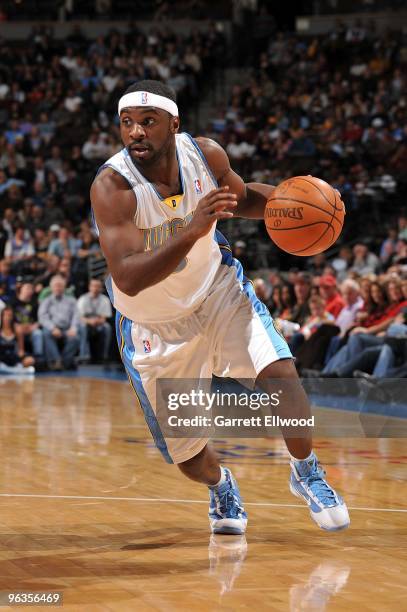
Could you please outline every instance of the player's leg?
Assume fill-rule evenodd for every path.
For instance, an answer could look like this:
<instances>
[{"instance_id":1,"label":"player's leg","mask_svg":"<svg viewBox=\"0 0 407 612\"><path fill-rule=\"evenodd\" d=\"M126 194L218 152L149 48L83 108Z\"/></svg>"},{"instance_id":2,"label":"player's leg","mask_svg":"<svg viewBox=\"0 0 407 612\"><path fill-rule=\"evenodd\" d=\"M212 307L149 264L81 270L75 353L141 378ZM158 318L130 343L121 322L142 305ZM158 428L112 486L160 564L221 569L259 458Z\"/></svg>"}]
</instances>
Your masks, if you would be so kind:
<instances>
[{"instance_id":1,"label":"player's leg","mask_svg":"<svg viewBox=\"0 0 407 612\"><path fill-rule=\"evenodd\" d=\"M312 440L311 431L307 428L303 428L301 435L297 437L294 429L287 427L281 430L291 457L290 489L293 494L305 500L309 507L311 516L318 526L326 530L334 531L346 528L350 522L348 511L344 499L324 480L325 473L319 464L316 456L312 449ZM261 371L257 378L257 384L269 394L275 392L275 379L284 380L286 384L282 385L284 389L279 406L275 408L277 414L285 418L306 419L311 415L310 404L299 379L292 360L281 360L270 364Z\"/></svg>"},{"instance_id":2,"label":"player's leg","mask_svg":"<svg viewBox=\"0 0 407 612\"><path fill-rule=\"evenodd\" d=\"M242 500L238 486L230 470L224 466L220 466L216 454L208 443L200 452L190 459L177 465L180 471L190 479L206 484L209 488L210 500L209 519L212 532L218 534L242 535L246 531L247 521L247 515L244 509Z\"/></svg>"},{"instance_id":3,"label":"player's leg","mask_svg":"<svg viewBox=\"0 0 407 612\"><path fill-rule=\"evenodd\" d=\"M200 452L186 461L177 464L177 466L183 474L192 480L211 486L217 485L221 478L221 468L216 454L211 446L208 443Z\"/></svg>"},{"instance_id":4,"label":"player's leg","mask_svg":"<svg viewBox=\"0 0 407 612\"><path fill-rule=\"evenodd\" d=\"M270 394L276 391L276 378L281 384L281 391L279 410L284 410L284 417L298 418L310 418L310 406L293 363L291 353L283 336L278 332L266 307L258 299L251 284L245 281L240 264L235 262L236 274L243 287L243 291L235 284L224 296L223 307L232 302L239 305L234 315L223 319L224 331L221 345L218 350L219 357L215 374L222 377L222 372L235 379L253 379ZM294 494L302 497L309 506L312 517L320 527L330 530L340 529L349 526L349 517L346 506L341 498L328 484L323 478L324 474L312 449L311 432L306 428L296 429L288 428L282 431L291 457L291 467L290 490Z\"/></svg>"},{"instance_id":5,"label":"player's leg","mask_svg":"<svg viewBox=\"0 0 407 612\"><path fill-rule=\"evenodd\" d=\"M212 374L211 351L202 330L202 325L193 314L188 319L149 327L138 325L118 313L116 319L116 329L120 355L156 445L168 463L175 463L183 474L189 478L207 485L210 493L210 509L209 516L211 528L214 533L224 533L243 534L246 528L247 520L236 483L231 473L227 468L220 466L215 453L207 444L208 439L190 438L170 438L163 435L160 423L157 418L157 379L210 379Z\"/></svg>"},{"instance_id":6,"label":"player's leg","mask_svg":"<svg viewBox=\"0 0 407 612\"><path fill-rule=\"evenodd\" d=\"M302 386L292 359L279 359L269 365L260 372L255 383L270 395L276 392L276 379L283 379L288 382L283 385L283 392L280 397L280 404L273 409L276 414L281 417L288 417L298 419L309 419L311 415L310 405L306 394ZM298 459L304 459L308 457L312 450L312 435L310 427L301 427L301 430L288 427L281 429L290 455ZM296 436L297 431L300 435Z\"/></svg>"}]
</instances>

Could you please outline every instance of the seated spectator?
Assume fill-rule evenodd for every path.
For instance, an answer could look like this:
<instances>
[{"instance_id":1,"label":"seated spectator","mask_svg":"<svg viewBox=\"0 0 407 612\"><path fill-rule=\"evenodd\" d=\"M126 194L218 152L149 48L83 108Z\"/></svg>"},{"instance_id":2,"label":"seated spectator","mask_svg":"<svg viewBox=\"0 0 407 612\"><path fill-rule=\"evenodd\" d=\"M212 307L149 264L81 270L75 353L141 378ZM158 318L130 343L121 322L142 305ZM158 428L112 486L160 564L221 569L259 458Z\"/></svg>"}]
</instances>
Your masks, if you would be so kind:
<instances>
[{"instance_id":1,"label":"seated spectator","mask_svg":"<svg viewBox=\"0 0 407 612\"><path fill-rule=\"evenodd\" d=\"M270 303L270 312L273 318L279 317L283 309L282 300L282 286L278 284L273 287L271 294Z\"/></svg>"},{"instance_id":2,"label":"seated spectator","mask_svg":"<svg viewBox=\"0 0 407 612\"><path fill-rule=\"evenodd\" d=\"M262 278L255 278L253 282L253 286L255 290L256 295L268 308L270 296L270 288Z\"/></svg>"},{"instance_id":3,"label":"seated spectator","mask_svg":"<svg viewBox=\"0 0 407 612\"><path fill-rule=\"evenodd\" d=\"M364 301L363 307L360 311L356 313L356 321L360 327L366 328L379 322L382 318L388 306L387 294L381 284L375 281L373 282L366 278L361 280L361 294Z\"/></svg>"},{"instance_id":4,"label":"seated spectator","mask_svg":"<svg viewBox=\"0 0 407 612\"><path fill-rule=\"evenodd\" d=\"M3 301L7 304L15 296L16 282L16 276L11 273L11 266L9 261L5 259L0 260L0 296Z\"/></svg>"},{"instance_id":5,"label":"seated spectator","mask_svg":"<svg viewBox=\"0 0 407 612\"><path fill-rule=\"evenodd\" d=\"M34 366L35 362L34 358L30 356L25 356L21 358L18 353L18 347L15 328L14 314L13 310L10 306L6 306L1 312L0 317L0 374L4 373L11 374L30 374L35 372Z\"/></svg>"},{"instance_id":6,"label":"seated spectator","mask_svg":"<svg viewBox=\"0 0 407 612\"><path fill-rule=\"evenodd\" d=\"M300 272L296 276L294 286L294 290L296 299L296 303L291 312L290 320L299 324L300 326L304 324L306 319L310 314L308 301L310 296L312 280L309 274Z\"/></svg>"},{"instance_id":7,"label":"seated spectator","mask_svg":"<svg viewBox=\"0 0 407 612\"><path fill-rule=\"evenodd\" d=\"M380 259L383 265L387 265L390 261L393 255L396 253L398 241L398 234L396 228L390 227L388 230L388 237L383 242L380 248Z\"/></svg>"},{"instance_id":8,"label":"seated spectator","mask_svg":"<svg viewBox=\"0 0 407 612\"><path fill-rule=\"evenodd\" d=\"M61 224L65 221L65 217L64 213L62 209L56 205L56 200L54 196L49 195L45 198L44 205L44 223L46 228L57 228L59 229L54 231L59 231Z\"/></svg>"},{"instance_id":9,"label":"seated spectator","mask_svg":"<svg viewBox=\"0 0 407 612\"><path fill-rule=\"evenodd\" d=\"M389 328L384 336L379 339L384 341L373 348L368 348L360 354L359 360L351 364L353 371L353 376L370 380L376 380L380 378L395 378L400 376L405 377L407 372L406 368L407 362L407 308L404 308Z\"/></svg>"},{"instance_id":10,"label":"seated spectator","mask_svg":"<svg viewBox=\"0 0 407 612\"><path fill-rule=\"evenodd\" d=\"M334 323L334 316L327 311L325 305L325 300L316 295L309 299L308 303L310 311L310 315L306 317L304 323L297 332L294 333L289 342L289 345L294 355L299 347L314 334L323 323Z\"/></svg>"},{"instance_id":11,"label":"seated spectator","mask_svg":"<svg viewBox=\"0 0 407 612\"><path fill-rule=\"evenodd\" d=\"M335 276L341 281L345 279L347 272L351 265L353 258L352 251L349 247L345 246L340 249L337 257L332 260L332 266L335 271Z\"/></svg>"},{"instance_id":12,"label":"seated spectator","mask_svg":"<svg viewBox=\"0 0 407 612\"><path fill-rule=\"evenodd\" d=\"M48 367L52 370L57 371L64 369L75 369L76 365L74 360L79 348L79 326L80 322L76 299L72 297L65 296L66 281L61 275L55 275L51 280L50 285L52 294L41 302L38 314L38 318L44 334L44 342L45 354Z\"/></svg>"},{"instance_id":13,"label":"seated spectator","mask_svg":"<svg viewBox=\"0 0 407 612\"><path fill-rule=\"evenodd\" d=\"M306 266L308 272L313 275L322 275L326 264L326 253L319 253L311 258L307 261Z\"/></svg>"},{"instance_id":14,"label":"seated spectator","mask_svg":"<svg viewBox=\"0 0 407 612\"><path fill-rule=\"evenodd\" d=\"M19 357L23 358L27 352L33 355L37 363L44 359L43 335L37 320L37 315L38 307L36 297L32 283L23 283L17 291L17 297L13 300L12 305L14 313L15 327L15 331L17 339Z\"/></svg>"},{"instance_id":15,"label":"seated spectator","mask_svg":"<svg viewBox=\"0 0 407 612\"><path fill-rule=\"evenodd\" d=\"M353 328L350 333L352 334L371 334L376 335L386 330L391 324L395 318L407 304L407 300L405 300L403 296L401 283L397 280L390 280L387 284L385 291L386 293L386 306L381 314L375 318L373 322L369 318L365 321L363 326Z\"/></svg>"},{"instance_id":16,"label":"seated spectator","mask_svg":"<svg viewBox=\"0 0 407 612\"><path fill-rule=\"evenodd\" d=\"M341 292L344 303L343 307L335 319L335 323L340 328L341 336L343 337L349 329L355 325L357 313L362 309L364 303L360 293L359 285L353 279L346 279L341 286Z\"/></svg>"},{"instance_id":17,"label":"seated spectator","mask_svg":"<svg viewBox=\"0 0 407 612\"><path fill-rule=\"evenodd\" d=\"M90 161L94 161L94 160L103 162L103 161L111 156L112 152L111 148L109 144L106 140L106 135L95 132L90 135L88 139L84 144L82 148L82 154L85 159Z\"/></svg>"},{"instance_id":18,"label":"seated spectator","mask_svg":"<svg viewBox=\"0 0 407 612\"><path fill-rule=\"evenodd\" d=\"M345 339L348 332L351 328L355 326L357 314L363 307L364 303L360 293L360 288L356 281L348 279L341 284L341 292L344 302L344 306L335 320L335 325L337 325L339 329L339 333L331 338L330 342L326 351L325 362L327 363L329 360L339 349L346 341ZM331 331L332 330L328 330L330 335Z\"/></svg>"},{"instance_id":19,"label":"seated spectator","mask_svg":"<svg viewBox=\"0 0 407 612\"><path fill-rule=\"evenodd\" d=\"M319 296L312 296L309 301L310 315L306 319L304 323L301 327L300 332L306 340L309 339L312 334L316 332L319 327L324 323L334 323L334 316L327 310L325 301Z\"/></svg>"},{"instance_id":20,"label":"seated spectator","mask_svg":"<svg viewBox=\"0 0 407 612\"><path fill-rule=\"evenodd\" d=\"M331 275L322 275L319 281L319 292L321 296L325 302L325 310L329 313L335 318L338 316L342 309L346 305L341 295L337 289L337 282L335 277Z\"/></svg>"},{"instance_id":21,"label":"seated spectator","mask_svg":"<svg viewBox=\"0 0 407 612\"><path fill-rule=\"evenodd\" d=\"M293 315L293 311L296 306L296 296L293 285L287 282L282 285L281 290L281 311L279 315L281 319L292 320Z\"/></svg>"},{"instance_id":22,"label":"seated spectator","mask_svg":"<svg viewBox=\"0 0 407 612\"><path fill-rule=\"evenodd\" d=\"M14 262L32 257L35 253L34 247L31 238L27 238L24 225L20 224L16 224L14 227L14 233L13 237L7 241L5 248L5 257L10 261Z\"/></svg>"},{"instance_id":23,"label":"seated spectator","mask_svg":"<svg viewBox=\"0 0 407 612\"><path fill-rule=\"evenodd\" d=\"M112 315L112 310L110 301L108 297L102 294L102 282L98 279L91 279L89 283L89 291L78 299L78 309L85 332L81 334L80 359L87 362L92 357L92 361L106 363L108 359L112 333L112 329L108 320Z\"/></svg>"},{"instance_id":24,"label":"seated spectator","mask_svg":"<svg viewBox=\"0 0 407 612\"><path fill-rule=\"evenodd\" d=\"M403 362L407 354L407 328L405 314L403 313L396 318L397 320L389 327L383 336L367 334L359 334L351 336L348 342L330 362L330 367L325 367L323 371L319 375L323 377L352 377L355 373L359 378L360 372L371 373L375 377L391 376L392 370L396 364L395 345L390 339L401 338L401 344L402 356Z\"/></svg>"},{"instance_id":25,"label":"seated spectator","mask_svg":"<svg viewBox=\"0 0 407 612\"><path fill-rule=\"evenodd\" d=\"M363 244L356 244L353 249L354 258L351 270L353 270L361 276L371 274L376 272L380 262L378 257L374 253L370 252L367 246Z\"/></svg>"},{"instance_id":26,"label":"seated spectator","mask_svg":"<svg viewBox=\"0 0 407 612\"><path fill-rule=\"evenodd\" d=\"M376 284L382 289L378 284L372 282L372 291L371 295L372 299L386 305L379 316L372 325L367 325L365 320L365 327L356 327L352 329L348 341L328 362L322 371L325 374L330 375L345 376L349 375L349 364L351 363L353 368L361 370L364 368L359 364L355 367L351 361L354 357L359 356L363 349L381 344L381 334L387 330L395 320L397 316L403 309L407 307L407 301L403 299L400 282L394 281L389 281L387 288L387 299L385 302L383 296L379 298L380 292L375 292Z\"/></svg>"},{"instance_id":27,"label":"seated spectator","mask_svg":"<svg viewBox=\"0 0 407 612\"><path fill-rule=\"evenodd\" d=\"M71 235L68 229L62 226L59 230L58 238L52 239L49 245L48 252L49 255L55 255L62 259L64 256L73 257L77 255L79 248L79 241Z\"/></svg>"}]
</instances>

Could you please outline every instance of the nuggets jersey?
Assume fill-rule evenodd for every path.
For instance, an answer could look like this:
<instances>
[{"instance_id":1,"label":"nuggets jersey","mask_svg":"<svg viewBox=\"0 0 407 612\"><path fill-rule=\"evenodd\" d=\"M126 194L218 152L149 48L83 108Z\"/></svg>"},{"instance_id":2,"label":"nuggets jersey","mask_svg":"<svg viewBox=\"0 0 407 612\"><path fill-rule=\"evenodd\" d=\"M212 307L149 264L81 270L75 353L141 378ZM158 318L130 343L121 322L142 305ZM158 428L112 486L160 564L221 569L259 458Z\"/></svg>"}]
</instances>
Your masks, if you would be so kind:
<instances>
[{"instance_id":1,"label":"nuggets jersey","mask_svg":"<svg viewBox=\"0 0 407 612\"><path fill-rule=\"evenodd\" d=\"M134 218L134 225L143 232L145 251L150 251L162 245L190 222L200 199L217 186L216 180L207 164L206 159L194 139L187 133L176 134L176 147L182 193L165 199L161 197L152 183L147 180L135 166L126 147L112 157L100 168L111 167L125 178L134 192L137 202L137 208ZM206 297L221 263L221 255L215 236L215 222L209 233L197 241L175 271L162 281L142 291L134 297L128 296L119 289L112 278L109 293L115 308L130 320L138 322L159 322L176 320L186 316L195 310Z\"/></svg>"}]
</instances>

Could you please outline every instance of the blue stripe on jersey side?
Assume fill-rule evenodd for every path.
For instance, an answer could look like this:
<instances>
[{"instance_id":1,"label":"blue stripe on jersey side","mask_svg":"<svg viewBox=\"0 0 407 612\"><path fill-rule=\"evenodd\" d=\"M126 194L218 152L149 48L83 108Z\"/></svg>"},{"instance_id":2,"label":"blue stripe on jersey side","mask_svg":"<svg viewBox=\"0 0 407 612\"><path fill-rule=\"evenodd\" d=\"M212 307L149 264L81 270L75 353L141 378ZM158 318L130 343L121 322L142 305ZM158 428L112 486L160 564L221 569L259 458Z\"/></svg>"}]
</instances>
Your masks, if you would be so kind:
<instances>
[{"instance_id":1,"label":"blue stripe on jersey side","mask_svg":"<svg viewBox=\"0 0 407 612\"><path fill-rule=\"evenodd\" d=\"M112 284L112 278L110 274L105 278L105 284L106 290L108 294L110 300L114 308L114 296Z\"/></svg>"},{"instance_id":2,"label":"blue stripe on jersey side","mask_svg":"<svg viewBox=\"0 0 407 612\"><path fill-rule=\"evenodd\" d=\"M185 132L184 133L190 140L193 145L196 149L203 162L209 173L216 187L219 187L218 182L216 178L213 173L212 169L210 167L204 154L198 144L195 140L189 133Z\"/></svg>"},{"instance_id":3,"label":"blue stripe on jersey side","mask_svg":"<svg viewBox=\"0 0 407 612\"><path fill-rule=\"evenodd\" d=\"M239 260L233 257L231 249L227 240L219 230L216 230L214 237L219 246L222 257L221 263L230 267L234 267L237 279L241 285L242 291L250 301L253 308L258 315L276 351L280 358L291 358L292 354L284 337L281 333L275 326L273 319L267 307L257 296L252 282L245 275L242 265Z\"/></svg>"},{"instance_id":4,"label":"blue stripe on jersey side","mask_svg":"<svg viewBox=\"0 0 407 612\"><path fill-rule=\"evenodd\" d=\"M174 463L170 455L158 422L143 386L139 372L134 367L132 361L135 353L135 349L131 334L132 321L128 319L116 310L116 335L121 357L123 363L131 385L135 393L155 443L158 449L162 454L167 463Z\"/></svg>"}]
</instances>

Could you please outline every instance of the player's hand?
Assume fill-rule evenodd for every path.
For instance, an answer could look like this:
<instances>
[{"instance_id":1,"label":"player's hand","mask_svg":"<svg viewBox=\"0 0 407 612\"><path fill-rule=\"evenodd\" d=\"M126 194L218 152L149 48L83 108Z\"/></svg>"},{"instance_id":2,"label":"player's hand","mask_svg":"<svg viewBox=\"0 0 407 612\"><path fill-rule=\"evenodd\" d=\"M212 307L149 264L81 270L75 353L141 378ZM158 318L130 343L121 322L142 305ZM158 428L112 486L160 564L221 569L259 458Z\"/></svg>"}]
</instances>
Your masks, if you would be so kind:
<instances>
[{"instance_id":1,"label":"player's hand","mask_svg":"<svg viewBox=\"0 0 407 612\"><path fill-rule=\"evenodd\" d=\"M196 239L208 234L214 222L221 219L233 218L233 211L237 205L237 196L233 193L229 193L229 187L225 186L217 189L213 190L200 200L194 214L193 218L186 231Z\"/></svg>"}]
</instances>

